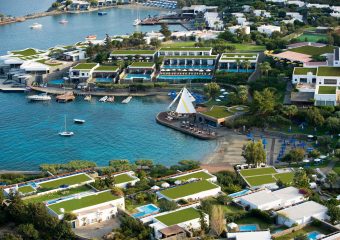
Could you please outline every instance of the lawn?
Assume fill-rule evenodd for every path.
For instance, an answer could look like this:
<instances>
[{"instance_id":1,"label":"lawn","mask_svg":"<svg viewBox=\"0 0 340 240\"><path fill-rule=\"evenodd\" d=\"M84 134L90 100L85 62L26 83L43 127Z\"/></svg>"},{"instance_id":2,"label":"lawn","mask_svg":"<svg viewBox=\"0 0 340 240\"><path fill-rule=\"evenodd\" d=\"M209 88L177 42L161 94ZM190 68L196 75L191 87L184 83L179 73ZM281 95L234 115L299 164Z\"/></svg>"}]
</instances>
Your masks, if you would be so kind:
<instances>
[{"instance_id":1,"label":"lawn","mask_svg":"<svg viewBox=\"0 0 340 240\"><path fill-rule=\"evenodd\" d=\"M318 94L335 94L336 92L336 88L338 87L334 86L319 86L319 89Z\"/></svg>"},{"instance_id":2,"label":"lawn","mask_svg":"<svg viewBox=\"0 0 340 240\"><path fill-rule=\"evenodd\" d=\"M274 183L276 182L276 179L271 175L260 175L262 176L248 177L245 178L250 185L253 186L257 186L265 184Z\"/></svg>"},{"instance_id":3,"label":"lawn","mask_svg":"<svg viewBox=\"0 0 340 240\"><path fill-rule=\"evenodd\" d=\"M27 203L39 203L44 202L50 200L56 199L67 196L83 192L92 190L92 189L84 185L76 188L72 188L67 190L55 192L50 194L42 195L34 197L24 199L24 202Z\"/></svg>"},{"instance_id":4,"label":"lawn","mask_svg":"<svg viewBox=\"0 0 340 240\"><path fill-rule=\"evenodd\" d=\"M241 175L245 177L258 175L269 174L275 174L276 172L276 170L274 168L270 167L266 168L258 168L242 170L240 171Z\"/></svg>"},{"instance_id":5,"label":"lawn","mask_svg":"<svg viewBox=\"0 0 340 240\"><path fill-rule=\"evenodd\" d=\"M200 178L206 180L206 179L210 179L212 176L209 174L203 171L199 171L201 172L197 172L189 174L182 176L175 177L175 179L179 180L184 181L188 180L192 178Z\"/></svg>"},{"instance_id":6,"label":"lawn","mask_svg":"<svg viewBox=\"0 0 340 240\"><path fill-rule=\"evenodd\" d=\"M203 181L192 182L187 184L172 188L160 191L160 193L169 198L174 199L178 199L201 192L217 188L218 186L206 180L201 180Z\"/></svg>"},{"instance_id":7,"label":"lawn","mask_svg":"<svg viewBox=\"0 0 340 240\"><path fill-rule=\"evenodd\" d=\"M334 47L332 46L319 47L307 46L301 46L303 47L294 48L289 50L291 51L304 54L311 55L321 55L327 53L333 53Z\"/></svg>"},{"instance_id":8,"label":"lawn","mask_svg":"<svg viewBox=\"0 0 340 240\"><path fill-rule=\"evenodd\" d=\"M331 76L336 77L340 75L340 67L331 67L321 66L323 67L319 67L317 72L317 76Z\"/></svg>"},{"instance_id":9,"label":"lawn","mask_svg":"<svg viewBox=\"0 0 340 240\"><path fill-rule=\"evenodd\" d=\"M302 229L280 237L275 238L275 240L289 240L293 239L297 236L303 234L307 234L314 231L317 231L323 234L327 234L331 233L326 231L322 228L320 228L313 226L307 226L303 228Z\"/></svg>"},{"instance_id":10,"label":"lawn","mask_svg":"<svg viewBox=\"0 0 340 240\"><path fill-rule=\"evenodd\" d=\"M188 208L181 210L167 214L157 217L155 218L158 220L168 226L170 226L184 222L194 219L200 218L200 212L197 210L193 208Z\"/></svg>"},{"instance_id":11,"label":"lawn","mask_svg":"<svg viewBox=\"0 0 340 240\"><path fill-rule=\"evenodd\" d=\"M90 70L96 66L98 64L96 63L81 63L79 64L78 64L74 67L71 69L80 70Z\"/></svg>"},{"instance_id":12,"label":"lawn","mask_svg":"<svg viewBox=\"0 0 340 240\"><path fill-rule=\"evenodd\" d=\"M222 205L222 207L224 211L225 214L241 213L245 213L246 211L240 207L238 207L231 205Z\"/></svg>"},{"instance_id":13,"label":"lawn","mask_svg":"<svg viewBox=\"0 0 340 240\"><path fill-rule=\"evenodd\" d=\"M115 50L111 53L114 55L146 55L146 54L150 55L150 54L152 55L156 53L156 50Z\"/></svg>"},{"instance_id":14,"label":"lawn","mask_svg":"<svg viewBox=\"0 0 340 240\"><path fill-rule=\"evenodd\" d=\"M63 64L59 62L51 63L53 62L49 62L49 60L45 59L39 59L41 60L37 60L37 62L50 66L58 66Z\"/></svg>"},{"instance_id":15,"label":"lawn","mask_svg":"<svg viewBox=\"0 0 340 240\"><path fill-rule=\"evenodd\" d=\"M280 179L283 183L290 183L292 182L294 177L294 173L292 172L288 172L290 173L279 173L274 175L274 176L276 179Z\"/></svg>"},{"instance_id":16,"label":"lawn","mask_svg":"<svg viewBox=\"0 0 340 240\"><path fill-rule=\"evenodd\" d=\"M100 193L84 197L77 199L77 198L66 201L61 202L54 204L48 206L49 208L58 214L61 214L60 209L62 208L67 212L72 212L72 211L88 207L115 200L119 198L119 197L112 194L111 191L107 191L103 192L100 192Z\"/></svg>"},{"instance_id":17,"label":"lawn","mask_svg":"<svg viewBox=\"0 0 340 240\"><path fill-rule=\"evenodd\" d=\"M318 42L320 40L327 40L327 35L323 34L315 34L305 33L303 34L298 37L297 38L298 41L303 41L303 42L307 40L309 42Z\"/></svg>"},{"instance_id":18,"label":"lawn","mask_svg":"<svg viewBox=\"0 0 340 240\"><path fill-rule=\"evenodd\" d=\"M196 42L194 41L183 41L179 42L168 42L162 43L162 45L160 46L165 47L192 47L194 46Z\"/></svg>"},{"instance_id":19,"label":"lawn","mask_svg":"<svg viewBox=\"0 0 340 240\"><path fill-rule=\"evenodd\" d=\"M128 67L153 67L155 64L152 62L134 62Z\"/></svg>"},{"instance_id":20,"label":"lawn","mask_svg":"<svg viewBox=\"0 0 340 240\"><path fill-rule=\"evenodd\" d=\"M134 180L136 179L127 174L119 174L121 175L114 176L115 183L117 184L129 182Z\"/></svg>"},{"instance_id":21,"label":"lawn","mask_svg":"<svg viewBox=\"0 0 340 240\"><path fill-rule=\"evenodd\" d=\"M58 188L63 185L73 185L78 184L91 180L91 179L88 175L84 174L79 174L71 176L70 176L53 180L52 181L39 183L39 185L41 188L50 189Z\"/></svg>"},{"instance_id":22,"label":"lawn","mask_svg":"<svg viewBox=\"0 0 340 240\"><path fill-rule=\"evenodd\" d=\"M266 222L259 218L253 217L245 217L235 221L238 224L258 224L261 230L264 229L269 229L272 225Z\"/></svg>"},{"instance_id":23,"label":"lawn","mask_svg":"<svg viewBox=\"0 0 340 240\"><path fill-rule=\"evenodd\" d=\"M338 174L339 177L340 175L340 161L337 161L333 169L334 172Z\"/></svg>"},{"instance_id":24,"label":"lawn","mask_svg":"<svg viewBox=\"0 0 340 240\"><path fill-rule=\"evenodd\" d=\"M39 53L40 52L38 52L34 49L33 48L29 48L24 50L18 51L12 51L11 53L16 55L27 56L25 57L35 55Z\"/></svg>"},{"instance_id":25,"label":"lawn","mask_svg":"<svg viewBox=\"0 0 340 240\"><path fill-rule=\"evenodd\" d=\"M203 112L203 114L216 118L225 118L230 116L234 114L230 112L229 112L226 107L222 106L212 106L210 110L206 112Z\"/></svg>"},{"instance_id":26,"label":"lawn","mask_svg":"<svg viewBox=\"0 0 340 240\"><path fill-rule=\"evenodd\" d=\"M106 71L115 72L119 70L120 69L116 66L100 66L98 67L94 70L99 71Z\"/></svg>"},{"instance_id":27,"label":"lawn","mask_svg":"<svg viewBox=\"0 0 340 240\"><path fill-rule=\"evenodd\" d=\"M28 185L20 187L19 186L18 190L20 193L25 194L30 193L35 191L35 190L32 186Z\"/></svg>"},{"instance_id":28,"label":"lawn","mask_svg":"<svg viewBox=\"0 0 340 240\"><path fill-rule=\"evenodd\" d=\"M299 68L294 68L294 74L297 75L307 75L308 72L310 72L314 74L314 76L317 72L317 68L309 68L297 67Z\"/></svg>"}]
</instances>

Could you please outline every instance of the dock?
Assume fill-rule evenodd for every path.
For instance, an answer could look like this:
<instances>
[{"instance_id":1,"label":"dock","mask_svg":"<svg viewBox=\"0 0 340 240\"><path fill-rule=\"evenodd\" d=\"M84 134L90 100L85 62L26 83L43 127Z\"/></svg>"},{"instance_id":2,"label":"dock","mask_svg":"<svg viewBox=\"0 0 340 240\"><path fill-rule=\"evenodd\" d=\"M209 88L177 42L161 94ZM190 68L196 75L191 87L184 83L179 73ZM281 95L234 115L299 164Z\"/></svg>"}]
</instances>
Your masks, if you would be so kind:
<instances>
[{"instance_id":1,"label":"dock","mask_svg":"<svg viewBox=\"0 0 340 240\"><path fill-rule=\"evenodd\" d=\"M28 89L21 87L0 87L0 91L2 92L9 93L13 93L24 92L28 91Z\"/></svg>"},{"instance_id":2,"label":"dock","mask_svg":"<svg viewBox=\"0 0 340 240\"><path fill-rule=\"evenodd\" d=\"M167 112L160 112L156 117L156 122L160 124L173 129L177 131L181 132L185 134L190 135L199 139L206 140L213 140L218 138L219 137L216 132L210 131L201 130L197 128L193 127L188 127L182 126L181 121L182 120L170 120L167 118L168 114Z\"/></svg>"}]
</instances>

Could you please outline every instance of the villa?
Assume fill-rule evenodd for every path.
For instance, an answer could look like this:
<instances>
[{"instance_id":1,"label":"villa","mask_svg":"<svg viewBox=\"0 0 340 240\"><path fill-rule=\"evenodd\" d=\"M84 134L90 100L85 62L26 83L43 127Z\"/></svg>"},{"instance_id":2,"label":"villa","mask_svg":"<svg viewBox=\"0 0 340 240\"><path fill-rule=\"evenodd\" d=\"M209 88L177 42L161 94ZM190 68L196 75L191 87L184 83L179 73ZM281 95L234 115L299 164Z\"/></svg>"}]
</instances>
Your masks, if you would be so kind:
<instances>
[{"instance_id":1,"label":"villa","mask_svg":"<svg viewBox=\"0 0 340 240\"><path fill-rule=\"evenodd\" d=\"M76 82L77 83L81 82L85 82L89 79L92 78L92 73L93 73L95 68L99 67L99 63L80 63L74 66L69 69L69 77L72 82Z\"/></svg>"},{"instance_id":2,"label":"villa","mask_svg":"<svg viewBox=\"0 0 340 240\"><path fill-rule=\"evenodd\" d=\"M254 53L223 53L219 60L218 65L218 69L219 71L232 72L251 72L255 71L257 64L258 58L258 54ZM245 63L249 63L246 66Z\"/></svg>"},{"instance_id":3,"label":"villa","mask_svg":"<svg viewBox=\"0 0 340 240\"><path fill-rule=\"evenodd\" d=\"M94 82L99 83L116 83L119 77L120 68L117 66L109 66L99 65L101 66L96 67L93 72L92 75Z\"/></svg>"},{"instance_id":4,"label":"villa","mask_svg":"<svg viewBox=\"0 0 340 240\"><path fill-rule=\"evenodd\" d=\"M281 28L279 26L269 25L262 25L258 27L257 26L257 30L261 33L263 33L267 35L271 35L275 32L281 32Z\"/></svg>"},{"instance_id":5,"label":"villa","mask_svg":"<svg viewBox=\"0 0 340 240\"><path fill-rule=\"evenodd\" d=\"M68 51L62 53L61 58L62 59L66 61L70 61L74 62L82 60L85 60L87 58L86 53L86 51L79 49L78 50Z\"/></svg>"},{"instance_id":6,"label":"villa","mask_svg":"<svg viewBox=\"0 0 340 240\"><path fill-rule=\"evenodd\" d=\"M217 12L218 7L216 6L197 5L196 5L190 5L192 6L184 7L182 8L181 12L182 16L190 18L193 18L199 15L203 16L205 12Z\"/></svg>"},{"instance_id":7,"label":"villa","mask_svg":"<svg viewBox=\"0 0 340 240\"><path fill-rule=\"evenodd\" d=\"M308 201L288 208L286 208L277 212L278 215L277 220L278 224L282 224L287 226L290 227L295 224L299 224L298 225L307 223L311 222L313 218L324 220L328 219L328 214L327 216L328 208L324 206L313 201Z\"/></svg>"},{"instance_id":8,"label":"villa","mask_svg":"<svg viewBox=\"0 0 340 240\"><path fill-rule=\"evenodd\" d=\"M211 56L212 54L212 48L210 47L162 47L164 48L160 48L158 52L158 56Z\"/></svg>"},{"instance_id":9,"label":"villa","mask_svg":"<svg viewBox=\"0 0 340 240\"><path fill-rule=\"evenodd\" d=\"M142 61L152 62L154 61L157 54L157 51L153 50L114 50L110 55L109 61L110 60L115 61L119 60L123 60Z\"/></svg>"},{"instance_id":10,"label":"villa","mask_svg":"<svg viewBox=\"0 0 340 240\"><path fill-rule=\"evenodd\" d=\"M85 1L81 1L73 0L71 4L68 7L67 5L68 10L73 11L85 11L89 10L90 7L90 3Z\"/></svg>"},{"instance_id":11,"label":"villa","mask_svg":"<svg viewBox=\"0 0 340 240\"><path fill-rule=\"evenodd\" d=\"M129 185L134 186L136 183L137 182L141 180L137 177L136 177L134 172L132 171L126 171L128 172L124 172L112 175L114 176L115 183L114 183L116 187L122 188L126 188Z\"/></svg>"},{"instance_id":12,"label":"villa","mask_svg":"<svg viewBox=\"0 0 340 240\"><path fill-rule=\"evenodd\" d=\"M295 5L299 7L301 7L305 6L305 2L296 0L291 0L287 1L287 4L290 5Z\"/></svg>"},{"instance_id":13,"label":"villa","mask_svg":"<svg viewBox=\"0 0 340 240\"><path fill-rule=\"evenodd\" d=\"M228 27L228 29L231 33L236 34L239 29L243 30L245 32L243 33L250 34L250 27L248 26L239 25L235 25L235 26Z\"/></svg>"},{"instance_id":14,"label":"villa","mask_svg":"<svg viewBox=\"0 0 340 240\"><path fill-rule=\"evenodd\" d=\"M200 169L196 171L191 171L178 174L171 176L170 179L174 179L180 181L189 181L198 179L205 180L213 182L217 182L217 177L209 173L208 170L202 169Z\"/></svg>"},{"instance_id":15,"label":"villa","mask_svg":"<svg viewBox=\"0 0 340 240\"><path fill-rule=\"evenodd\" d=\"M202 214L207 224L209 224L209 216L202 212L191 206L191 207L182 208L172 211L159 213L159 214L151 216L140 220L144 223L150 223L149 225L153 230L154 237L157 239L160 239L172 237L175 239L178 237L186 238L187 232L189 233L192 230L199 230L201 227L201 216Z\"/></svg>"},{"instance_id":16,"label":"villa","mask_svg":"<svg viewBox=\"0 0 340 240\"><path fill-rule=\"evenodd\" d=\"M271 17L271 13L264 10L254 10L253 12L255 16L260 17L264 17L269 18Z\"/></svg>"},{"instance_id":17,"label":"villa","mask_svg":"<svg viewBox=\"0 0 340 240\"><path fill-rule=\"evenodd\" d=\"M209 181L205 180L200 180L202 181L196 181L173 187L163 190L157 192L156 195L157 194L159 198L164 198L171 201L177 201L181 199L190 200L197 200L205 198L210 196L214 196L218 195L221 191L221 187Z\"/></svg>"},{"instance_id":18,"label":"villa","mask_svg":"<svg viewBox=\"0 0 340 240\"><path fill-rule=\"evenodd\" d=\"M249 207L249 209L269 210L276 209L285 208L304 201L306 200L303 194L301 194L297 188L291 187L287 187L282 189L274 191L269 191L271 190L266 189L245 195L233 200L244 206Z\"/></svg>"},{"instance_id":19,"label":"villa","mask_svg":"<svg viewBox=\"0 0 340 240\"><path fill-rule=\"evenodd\" d=\"M122 78L123 81L128 82L149 82L154 78L156 70L156 66L155 63L151 62L133 62L132 64L128 66L123 77Z\"/></svg>"},{"instance_id":20,"label":"villa","mask_svg":"<svg viewBox=\"0 0 340 240\"><path fill-rule=\"evenodd\" d=\"M220 18L218 13L216 12L206 12L204 15L205 22L207 27L210 29L212 29L219 30L223 28L223 22Z\"/></svg>"},{"instance_id":21,"label":"villa","mask_svg":"<svg viewBox=\"0 0 340 240\"><path fill-rule=\"evenodd\" d=\"M76 219L71 222L72 227L75 228L105 221L109 220L115 216L118 212L118 208L124 210L125 208L125 202L124 197L119 197L112 194L110 190L105 191L97 192L84 195L78 195L74 197L58 200L52 201L46 205L48 212L53 216L59 219L63 219L65 213L72 213L76 215Z\"/></svg>"}]
</instances>

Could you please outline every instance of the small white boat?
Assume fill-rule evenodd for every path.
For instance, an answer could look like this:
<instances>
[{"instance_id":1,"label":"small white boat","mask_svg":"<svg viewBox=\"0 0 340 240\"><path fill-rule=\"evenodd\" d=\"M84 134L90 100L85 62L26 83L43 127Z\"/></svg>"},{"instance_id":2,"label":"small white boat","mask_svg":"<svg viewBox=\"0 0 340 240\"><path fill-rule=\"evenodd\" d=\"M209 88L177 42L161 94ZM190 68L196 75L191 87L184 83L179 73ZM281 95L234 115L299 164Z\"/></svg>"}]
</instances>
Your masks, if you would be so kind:
<instances>
[{"instance_id":1,"label":"small white boat","mask_svg":"<svg viewBox=\"0 0 340 240\"><path fill-rule=\"evenodd\" d=\"M110 97L108 97L106 101L109 102L113 103L114 101L114 96Z\"/></svg>"},{"instance_id":2,"label":"small white boat","mask_svg":"<svg viewBox=\"0 0 340 240\"><path fill-rule=\"evenodd\" d=\"M69 22L65 19L61 19L63 20L59 21L60 24L67 24Z\"/></svg>"},{"instance_id":3,"label":"small white boat","mask_svg":"<svg viewBox=\"0 0 340 240\"><path fill-rule=\"evenodd\" d=\"M38 23L34 23L29 27L32 29L41 29L43 25Z\"/></svg>"},{"instance_id":4,"label":"small white boat","mask_svg":"<svg viewBox=\"0 0 340 240\"><path fill-rule=\"evenodd\" d=\"M96 40L97 36L95 35L90 35L85 38L87 40Z\"/></svg>"},{"instance_id":5,"label":"small white boat","mask_svg":"<svg viewBox=\"0 0 340 240\"><path fill-rule=\"evenodd\" d=\"M42 93L42 94L27 96L27 99L31 101L50 101L51 99L51 97L46 94L48 93Z\"/></svg>"},{"instance_id":6,"label":"small white boat","mask_svg":"<svg viewBox=\"0 0 340 240\"><path fill-rule=\"evenodd\" d=\"M105 96L101 98L100 97L99 102L106 102L108 98L108 96Z\"/></svg>"},{"instance_id":7,"label":"small white boat","mask_svg":"<svg viewBox=\"0 0 340 240\"><path fill-rule=\"evenodd\" d=\"M126 104L130 102L132 98L132 96L130 96L126 98L121 102L124 104Z\"/></svg>"},{"instance_id":8,"label":"small white boat","mask_svg":"<svg viewBox=\"0 0 340 240\"><path fill-rule=\"evenodd\" d=\"M74 123L79 124L84 124L85 122L85 120L81 119L73 119L74 121Z\"/></svg>"},{"instance_id":9,"label":"small white boat","mask_svg":"<svg viewBox=\"0 0 340 240\"><path fill-rule=\"evenodd\" d=\"M91 95L87 95L84 99L86 101L91 101L92 98Z\"/></svg>"},{"instance_id":10,"label":"small white boat","mask_svg":"<svg viewBox=\"0 0 340 240\"><path fill-rule=\"evenodd\" d=\"M133 25L136 26L140 25L142 21L138 18L134 20Z\"/></svg>"},{"instance_id":11,"label":"small white boat","mask_svg":"<svg viewBox=\"0 0 340 240\"><path fill-rule=\"evenodd\" d=\"M64 123L64 131L58 133L60 136L69 137L74 135L74 132L70 131L67 131L66 122L66 116L65 114Z\"/></svg>"}]
</instances>

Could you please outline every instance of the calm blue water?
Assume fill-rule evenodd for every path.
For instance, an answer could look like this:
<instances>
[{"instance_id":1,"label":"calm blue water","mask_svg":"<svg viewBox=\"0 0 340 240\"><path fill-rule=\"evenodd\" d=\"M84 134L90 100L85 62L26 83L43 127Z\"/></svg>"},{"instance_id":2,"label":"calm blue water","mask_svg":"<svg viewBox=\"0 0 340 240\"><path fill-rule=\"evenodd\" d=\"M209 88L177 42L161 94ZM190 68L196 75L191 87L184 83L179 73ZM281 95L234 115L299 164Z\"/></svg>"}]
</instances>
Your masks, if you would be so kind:
<instances>
[{"instance_id":1,"label":"calm blue water","mask_svg":"<svg viewBox=\"0 0 340 240\"><path fill-rule=\"evenodd\" d=\"M29 14L41 12L46 11L51 5L55 0L42 0L44 1L38 0L0 0L0 13L7 15L16 16L23 16Z\"/></svg>"},{"instance_id":2,"label":"calm blue water","mask_svg":"<svg viewBox=\"0 0 340 240\"><path fill-rule=\"evenodd\" d=\"M24 49L22 48L32 47L40 49L46 49L60 44L65 45L74 43L85 40L85 37L92 34L97 35L97 39L104 39L106 33L110 35L129 34L136 31L147 32L160 30L160 26L140 26L136 27L132 24L137 15L137 9L128 9L114 8L106 10L109 14L105 16L98 16L98 12L92 12L77 14L66 14L55 16L50 16L42 18L28 20L24 22L11 24L0 26L0 54L6 54L8 50ZM162 13L161 11L146 9L140 9L140 17L143 18ZM43 25L42 29L33 30L28 27L36 22ZM176 25L171 25L170 30L183 30L182 26ZM63 19L67 19L69 24L60 24L59 21ZM14 6L20 9L22 7ZM3 0L0 0L0 5ZM26 0L29 1L36 1L34 0Z\"/></svg>"},{"instance_id":3,"label":"calm blue water","mask_svg":"<svg viewBox=\"0 0 340 240\"><path fill-rule=\"evenodd\" d=\"M246 225L239 225L239 230L242 231L256 231L257 229L257 225L253 224L250 224Z\"/></svg>"},{"instance_id":4,"label":"calm blue water","mask_svg":"<svg viewBox=\"0 0 340 240\"><path fill-rule=\"evenodd\" d=\"M150 214L159 212L160 209L156 206L153 204L150 204L142 206L138 208L137 208L139 212L134 214L133 213L133 217L137 218L141 218L142 217Z\"/></svg>"},{"instance_id":5,"label":"calm blue water","mask_svg":"<svg viewBox=\"0 0 340 240\"><path fill-rule=\"evenodd\" d=\"M217 141L202 141L175 131L155 123L155 113L165 110L170 102L169 98L133 98L129 104L120 104L122 99L116 98L116 103L99 103L96 99L89 103L79 99L75 102L64 104L58 104L53 100L48 103L30 103L25 98L25 94L12 94L0 93L0 137L0 169L13 169L28 170L37 169L40 163L63 163L70 160L79 159L95 161L99 165L107 165L109 160L116 159L128 159L132 161L139 159L151 159L156 162L168 165L174 164L180 160L185 159L199 160L214 149ZM63 129L64 121L64 114L67 114L68 130L76 132L73 137L67 138L58 136L58 132ZM73 118L85 119L86 123L82 125L73 125Z\"/></svg>"},{"instance_id":6,"label":"calm blue water","mask_svg":"<svg viewBox=\"0 0 340 240\"><path fill-rule=\"evenodd\" d=\"M320 235L320 232L316 231L314 231L309 233L308 232L307 236L309 240L317 240L317 236Z\"/></svg>"},{"instance_id":7,"label":"calm blue water","mask_svg":"<svg viewBox=\"0 0 340 240\"><path fill-rule=\"evenodd\" d=\"M234 197L239 197L244 195L252 191L248 189L246 189L244 190L230 194L227 196Z\"/></svg>"}]
</instances>

